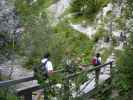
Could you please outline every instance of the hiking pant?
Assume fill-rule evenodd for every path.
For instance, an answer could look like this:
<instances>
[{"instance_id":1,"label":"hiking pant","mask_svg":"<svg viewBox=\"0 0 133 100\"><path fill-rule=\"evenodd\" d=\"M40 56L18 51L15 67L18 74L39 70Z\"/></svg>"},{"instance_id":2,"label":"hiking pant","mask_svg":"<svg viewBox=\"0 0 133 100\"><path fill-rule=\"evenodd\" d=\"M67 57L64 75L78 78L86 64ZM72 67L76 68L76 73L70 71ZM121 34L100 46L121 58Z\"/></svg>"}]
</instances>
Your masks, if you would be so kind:
<instances>
[{"instance_id":1,"label":"hiking pant","mask_svg":"<svg viewBox=\"0 0 133 100\"><path fill-rule=\"evenodd\" d=\"M96 75L95 78L96 85L100 84L99 83L99 81L100 69L96 69L95 74Z\"/></svg>"}]
</instances>

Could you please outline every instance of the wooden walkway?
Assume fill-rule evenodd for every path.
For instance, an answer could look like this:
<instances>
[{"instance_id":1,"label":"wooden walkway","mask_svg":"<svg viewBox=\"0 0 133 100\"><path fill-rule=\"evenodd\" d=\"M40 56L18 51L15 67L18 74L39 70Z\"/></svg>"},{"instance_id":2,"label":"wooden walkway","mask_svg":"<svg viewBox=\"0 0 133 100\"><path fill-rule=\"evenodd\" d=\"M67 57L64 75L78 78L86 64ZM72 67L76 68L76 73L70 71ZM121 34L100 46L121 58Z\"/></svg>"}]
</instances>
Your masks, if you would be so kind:
<instances>
[{"instance_id":1,"label":"wooden walkway","mask_svg":"<svg viewBox=\"0 0 133 100\"><path fill-rule=\"evenodd\" d=\"M80 88L81 94L88 93L94 89L96 88L96 83L95 79L96 81L95 73L93 72L89 74L88 75L90 79L86 82L80 86ZM111 72L110 74L111 70L110 72L110 66L108 66L104 68L101 68L99 78L99 84L101 84L111 77Z\"/></svg>"},{"instance_id":2,"label":"wooden walkway","mask_svg":"<svg viewBox=\"0 0 133 100\"><path fill-rule=\"evenodd\" d=\"M108 79L108 78L112 79L112 67L113 61L112 61L110 62L109 62L105 64L98 66L94 68L88 69L78 72L71 74L68 75L63 78L66 79L70 79L74 77L77 77L85 72L87 72L89 77L89 80L80 86L80 87L79 91L72 92L74 93L71 95L75 96L79 96L85 93L89 93L91 91L97 86L101 83ZM24 100L32 100L32 92L36 91L42 88L38 85L35 86L28 87L19 89L16 90L16 95L19 96L23 96L24 98ZM5 87L7 87L18 84L25 82L27 82L35 80L35 79L32 75L31 77L21 78L23 79L14 80L0 81L0 88ZM54 72L57 73L64 71L63 70L63 69L56 71ZM96 71L99 70L100 70L100 74Z\"/></svg>"}]
</instances>

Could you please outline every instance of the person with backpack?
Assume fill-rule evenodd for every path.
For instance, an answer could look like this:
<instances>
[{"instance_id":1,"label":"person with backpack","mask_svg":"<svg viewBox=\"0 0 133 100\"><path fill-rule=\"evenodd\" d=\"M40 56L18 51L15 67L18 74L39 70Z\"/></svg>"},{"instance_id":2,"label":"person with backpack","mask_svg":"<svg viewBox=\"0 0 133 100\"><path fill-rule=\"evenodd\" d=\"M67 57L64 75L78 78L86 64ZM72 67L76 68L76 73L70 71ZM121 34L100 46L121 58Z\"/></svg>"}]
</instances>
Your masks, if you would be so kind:
<instances>
[{"instance_id":1,"label":"person with backpack","mask_svg":"<svg viewBox=\"0 0 133 100\"><path fill-rule=\"evenodd\" d=\"M46 53L41 61L42 66L41 64L42 67L42 71L44 71L44 73L46 76L47 77L53 74L53 66L51 61L50 60L50 54L48 53Z\"/></svg>"},{"instance_id":2,"label":"person with backpack","mask_svg":"<svg viewBox=\"0 0 133 100\"><path fill-rule=\"evenodd\" d=\"M41 81L43 80L47 80L49 76L51 76L53 73L53 66L51 61L50 60L50 54L48 53L47 52L41 60L41 64L39 66L35 65L33 68L34 73L34 77L38 80L39 84L41 79ZM42 83L43 82L41 82L41 83Z\"/></svg>"},{"instance_id":3,"label":"person with backpack","mask_svg":"<svg viewBox=\"0 0 133 100\"><path fill-rule=\"evenodd\" d=\"M53 65L52 65L52 62L50 61L50 53L46 53L43 58L41 59L41 66L40 66L41 71L43 73L43 78L44 80L43 81L46 81L49 78L49 76L51 76L53 74ZM43 93L48 91L47 89L44 89L46 91L40 90L40 91L39 90L36 97L36 100L40 100L40 98ZM45 100L48 100L48 96L45 94L44 98L45 98ZM50 85L50 80L48 81L48 84ZM41 86L42 84L47 84L47 83L41 83ZM45 88L43 87L43 88ZM39 74L39 73L38 74ZM41 73L40 73L41 74ZM38 77L39 78L39 77ZM44 86L44 85L43 85Z\"/></svg>"},{"instance_id":4,"label":"person with backpack","mask_svg":"<svg viewBox=\"0 0 133 100\"><path fill-rule=\"evenodd\" d=\"M97 66L101 64L101 60L100 53L95 54L97 55L92 59L92 64L95 66Z\"/></svg>"},{"instance_id":5,"label":"person with backpack","mask_svg":"<svg viewBox=\"0 0 133 100\"><path fill-rule=\"evenodd\" d=\"M102 64L101 59L100 53L97 53L95 57L93 58L92 63L94 66L98 66ZM97 86L98 84L99 78L100 70L101 69L96 69L95 74L96 76L95 80Z\"/></svg>"}]
</instances>

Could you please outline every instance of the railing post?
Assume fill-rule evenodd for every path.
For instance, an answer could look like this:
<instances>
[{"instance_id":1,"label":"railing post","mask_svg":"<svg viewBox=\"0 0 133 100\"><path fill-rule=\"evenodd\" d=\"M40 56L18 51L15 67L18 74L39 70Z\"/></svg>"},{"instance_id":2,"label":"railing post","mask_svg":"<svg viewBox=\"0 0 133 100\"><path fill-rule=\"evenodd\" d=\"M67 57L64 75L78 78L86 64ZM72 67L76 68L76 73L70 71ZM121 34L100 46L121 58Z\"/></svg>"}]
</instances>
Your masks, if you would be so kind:
<instances>
[{"instance_id":1,"label":"railing post","mask_svg":"<svg viewBox=\"0 0 133 100\"><path fill-rule=\"evenodd\" d=\"M46 87L44 90L43 96L44 94L44 100L48 100L48 94L46 89L45 91Z\"/></svg>"},{"instance_id":2,"label":"railing post","mask_svg":"<svg viewBox=\"0 0 133 100\"><path fill-rule=\"evenodd\" d=\"M49 96L50 86L49 79L44 80L47 81L43 83L43 90L44 100L49 100Z\"/></svg>"},{"instance_id":3,"label":"railing post","mask_svg":"<svg viewBox=\"0 0 133 100\"><path fill-rule=\"evenodd\" d=\"M69 78L67 78L65 79L63 85L64 83L64 95L63 100L70 100L69 97L70 99L70 95L69 91L70 93L69 88L69 83L70 85L69 80ZM68 66L66 64L65 68L66 68L65 76L67 76L69 74L69 70L67 68Z\"/></svg>"},{"instance_id":4,"label":"railing post","mask_svg":"<svg viewBox=\"0 0 133 100\"><path fill-rule=\"evenodd\" d=\"M32 92L28 92L30 93L24 94L24 100L32 100Z\"/></svg>"},{"instance_id":5,"label":"railing post","mask_svg":"<svg viewBox=\"0 0 133 100\"><path fill-rule=\"evenodd\" d=\"M64 95L63 100L70 100L70 89L69 84L70 86L70 82L69 78L66 78L64 81ZM70 71L72 71L72 63L70 58L68 57L66 57L65 66L65 76L70 75L68 74L74 73Z\"/></svg>"},{"instance_id":6,"label":"railing post","mask_svg":"<svg viewBox=\"0 0 133 100\"><path fill-rule=\"evenodd\" d=\"M69 88L69 79L66 79L64 83L64 98L62 99L66 100L70 100L69 97L70 99L70 95L69 91L70 93Z\"/></svg>"},{"instance_id":7,"label":"railing post","mask_svg":"<svg viewBox=\"0 0 133 100\"><path fill-rule=\"evenodd\" d=\"M112 67L112 63L114 62L110 62L110 77L111 81L109 82L112 82L113 72Z\"/></svg>"},{"instance_id":8,"label":"railing post","mask_svg":"<svg viewBox=\"0 0 133 100\"><path fill-rule=\"evenodd\" d=\"M0 70L0 80L2 80L1 69Z\"/></svg>"}]
</instances>

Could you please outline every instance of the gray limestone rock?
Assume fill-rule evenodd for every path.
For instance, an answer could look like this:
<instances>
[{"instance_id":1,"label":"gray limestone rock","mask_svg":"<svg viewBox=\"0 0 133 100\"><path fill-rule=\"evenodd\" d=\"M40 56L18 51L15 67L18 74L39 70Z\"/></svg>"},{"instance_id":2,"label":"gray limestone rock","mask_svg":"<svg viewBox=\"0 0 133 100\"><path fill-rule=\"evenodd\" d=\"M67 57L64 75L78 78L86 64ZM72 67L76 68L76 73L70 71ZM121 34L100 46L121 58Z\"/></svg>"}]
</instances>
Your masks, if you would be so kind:
<instances>
[{"instance_id":1,"label":"gray limestone rock","mask_svg":"<svg viewBox=\"0 0 133 100\"><path fill-rule=\"evenodd\" d=\"M18 40L16 39L20 37L20 32L21 34L20 27L21 29L20 24L19 17L16 12L15 7L11 1L9 3L9 0L0 0L0 33L4 34L2 33L4 33L6 37L7 37L12 40L12 38L16 38L14 39Z\"/></svg>"}]
</instances>

